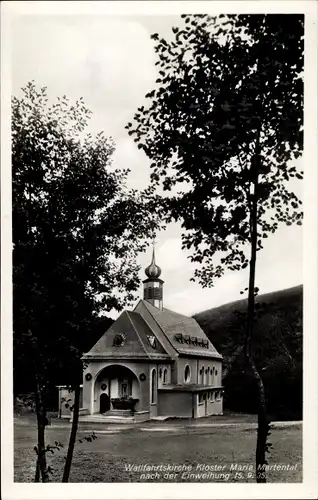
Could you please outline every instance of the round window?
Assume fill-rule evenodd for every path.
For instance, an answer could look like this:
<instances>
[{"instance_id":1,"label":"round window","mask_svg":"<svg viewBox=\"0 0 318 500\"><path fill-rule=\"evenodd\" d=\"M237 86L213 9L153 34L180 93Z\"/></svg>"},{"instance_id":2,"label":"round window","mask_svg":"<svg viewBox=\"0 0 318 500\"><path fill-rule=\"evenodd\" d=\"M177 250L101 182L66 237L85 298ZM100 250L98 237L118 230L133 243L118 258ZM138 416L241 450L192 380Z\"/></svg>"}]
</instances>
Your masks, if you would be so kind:
<instances>
[{"instance_id":1,"label":"round window","mask_svg":"<svg viewBox=\"0 0 318 500\"><path fill-rule=\"evenodd\" d=\"M118 334L114 337L113 346L116 347L122 347L124 344L125 338L122 334Z\"/></svg>"},{"instance_id":2,"label":"round window","mask_svg":"<svg viewBox=\"0 0 318 500\"><path fill-rule=\"evenodd\" d=\"M188 382L190 381L191 373L189 365L186 365L184 373L184 378L185 382L189 383Z\"/></svg>"}]
</instances>

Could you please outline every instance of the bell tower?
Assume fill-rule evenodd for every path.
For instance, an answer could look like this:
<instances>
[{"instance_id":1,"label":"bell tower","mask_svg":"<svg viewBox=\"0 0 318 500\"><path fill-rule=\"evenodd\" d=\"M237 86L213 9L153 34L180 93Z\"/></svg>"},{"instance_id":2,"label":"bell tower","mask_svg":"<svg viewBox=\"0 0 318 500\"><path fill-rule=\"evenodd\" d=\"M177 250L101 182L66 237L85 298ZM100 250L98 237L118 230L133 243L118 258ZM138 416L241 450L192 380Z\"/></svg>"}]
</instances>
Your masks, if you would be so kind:
<instances>
[{"instance_id":1,"label":"bell tower","mask_svg":"<svg viewBox=\"0 0 318 500\"><path fill-rule=\"evenodd\" d=\"M151 264L145 269L145 273L147 277L143 282L144 297L143 298L154 306L161 310L163 309L163 285L164 281L160 278L161 272L161 268L156 264L155 259L155 249L153 245L153 250Z\"/></svg>"}]
</instances>

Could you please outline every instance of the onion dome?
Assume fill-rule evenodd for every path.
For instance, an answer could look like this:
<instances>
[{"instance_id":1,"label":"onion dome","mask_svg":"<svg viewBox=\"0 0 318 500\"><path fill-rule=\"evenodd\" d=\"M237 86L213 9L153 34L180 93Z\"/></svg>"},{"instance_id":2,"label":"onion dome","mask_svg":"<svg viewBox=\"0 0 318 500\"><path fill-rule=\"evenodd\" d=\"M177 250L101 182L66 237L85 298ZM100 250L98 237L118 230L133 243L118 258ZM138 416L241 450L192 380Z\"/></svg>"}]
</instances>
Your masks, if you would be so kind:
<instances>
[{"instance_id":1,"label":"onion dome","mask_svg":"<svg viewBox=\"0 0 318 500\"><path fill-rule=\"evenodd\" d=\"M153 249L152 260L150 265L145 269L145 274L146 274L148 278L153 279L159 278L159 277L161 274L161 268L155 264L155 251L153 247Z\"/></svg>"}]
</instances>

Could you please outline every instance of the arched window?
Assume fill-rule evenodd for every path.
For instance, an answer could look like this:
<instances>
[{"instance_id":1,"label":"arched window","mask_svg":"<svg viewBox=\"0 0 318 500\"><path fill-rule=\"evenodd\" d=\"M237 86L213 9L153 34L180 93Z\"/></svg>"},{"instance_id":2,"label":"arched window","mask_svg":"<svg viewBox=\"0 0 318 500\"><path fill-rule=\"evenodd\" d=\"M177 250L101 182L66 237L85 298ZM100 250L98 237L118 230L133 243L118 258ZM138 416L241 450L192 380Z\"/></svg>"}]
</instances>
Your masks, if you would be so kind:
<instances>
[{"instance_id":1,"label":"arched window","mask_svg":"<svg viewBox=\"0 0 318 500\"><path fill-rule=\"evenodd\" d=\"M168 369L164 368L163 373L163 384L166 384L167 382L167 370Z\"/></svg>"},{"instance_id":2,"label":"arched window","mask_svg":"<svg viewBox=\"0 0 318 500\"><path fill-rule=\"evenodd\" d=\"M211 369L211 385L214 385L214 378L215 372L215 368L214 365Z\"/></svg>"},{"instance_id":3,"label":"arched window","mask_svg":"<svg viewBox=\"0 0 318 500\"><path fill-rule=\"evenodd\" d=\"M204 375L205 369L204 371L204 366L202 366L201 370L202 368L201 377L201 384L204 384Z\"/></svg>"},{"instance_id":4,"label":"arched window","mask_svg":"<svg viewBox=\"0 0 318 500\"><path fill-rule=\"evenodd\" d=\"M184 380L187 384L189 382L191 377L191 373L189 365L186 365L184 373Z\"/></svg>"},{"instance_id":5,"label":"arched window","mask_svg":"<svg viewBox=\"0 0 318 500\"><path fill-rule=\"evenodd\" d=\"M157 390L157 389L156 370L154 368L151 372L151 404L156 404Z\"/></svg>"}]
</instances>

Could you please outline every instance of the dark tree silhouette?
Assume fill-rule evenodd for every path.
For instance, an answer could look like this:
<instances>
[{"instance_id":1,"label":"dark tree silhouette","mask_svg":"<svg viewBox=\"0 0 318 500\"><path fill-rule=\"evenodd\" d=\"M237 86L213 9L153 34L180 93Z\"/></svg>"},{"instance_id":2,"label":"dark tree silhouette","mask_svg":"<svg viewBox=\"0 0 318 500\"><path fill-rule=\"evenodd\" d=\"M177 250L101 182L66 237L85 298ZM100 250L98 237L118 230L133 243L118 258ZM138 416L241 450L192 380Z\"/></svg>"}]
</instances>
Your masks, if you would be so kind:
<instances>
[{"instance_id":1,"label":"dark tree silhouette","mask_svg":"<svg viewBox=\"0 0 318 500\"><path fill-rule=\"evenodd\" d=\"M256 463L258 482L266 482L266 476L263 470L266 460L268 425L264 384L253 358L252 347L255 296L258 290L255 286L256 257L269 233L275 232L280 222L302 224L301 202L289 187L288 182L293 177L302 179L302 173L297 171L294 160L301 156L303 147L302 127L303 119L303 46L304 20L302 15L237 15L212 18L206 15L183 15L184 25L180 28L174 26L172 39L168 41L156 34L152 35L158 57L157 63L159 71L156 88L147 94L151 104L140 107L134 117L134 122L127 125L128 132L152 161L152 182L168 192L164 202L168 220L180 220L184 229L183 247L192 250L192 261L200 264L194 275L203 286L210 286L227 270L239 270L249 266L248 305L246 322L245 355L257 386L259 403Z\"/></svg>"},{"instance_id":2,"label":"dark tree silhouette","mask_svg":"<svg viewBox=\"0 0 318 500\"><path fill-rule=\"evenodd\" d=\"M152 188L142 192L126 189L126 179L129 171L114 169L111 164L115 144L101 133L95 138L84 134L90 114L81 99L72 106L66 96L49 106L46 88L37 89L34 83L29 83L22 91L22 98L14 97L12 101L12 154L14 341L14 364L23 366L25 375L31 380L35 394L38 426L37 465L36 480L48 481L45 439L46 412L49 393L58 373L66 374L70 385L75 391L77 405L73 409L73 424L76 428L79 402L78 392L82 376L82 363L80 358L94 337L94 329L98 322L98 315L114 308L120 310L135 297L139 284L136 254L144 249L157 227L155 204ZM63 482L68 480L76 431L73 427Z\"/></svg>"}]
</instances>

